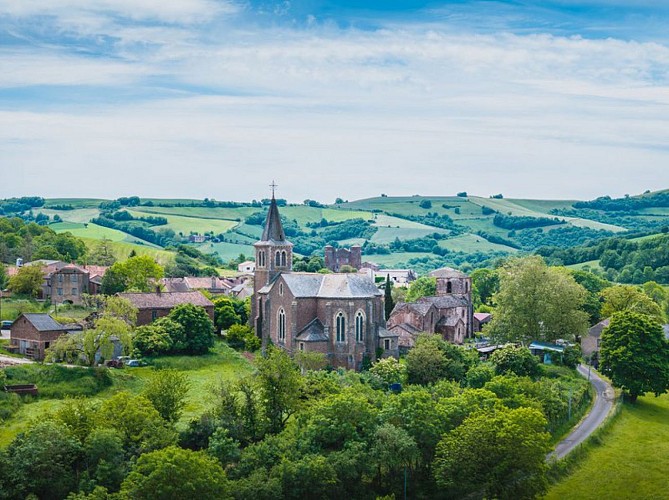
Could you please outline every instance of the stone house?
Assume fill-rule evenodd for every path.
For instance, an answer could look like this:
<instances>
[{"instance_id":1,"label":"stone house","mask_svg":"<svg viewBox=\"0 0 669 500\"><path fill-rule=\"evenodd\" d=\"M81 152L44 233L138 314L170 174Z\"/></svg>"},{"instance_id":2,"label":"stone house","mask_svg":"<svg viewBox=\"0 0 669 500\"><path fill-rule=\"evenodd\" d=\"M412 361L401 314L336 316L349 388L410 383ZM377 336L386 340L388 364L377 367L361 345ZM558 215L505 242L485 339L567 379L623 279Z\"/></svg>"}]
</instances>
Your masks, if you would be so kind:
<instances>
[{"instance_id":1,"label":"stone house","mask_svg":"<svg viewBox=\"0 0 669 500\"><path fill-rule=\"evenodd\" d=\"M331 245L327 245L324 250L324 263L326 268L333 272L338 272L342 267L346 265L359 270L362 268L362 259L361 255L362 250L359 245L353 245L350 249L344 248L335 248Z\"/></svg>"},{"instance_id":2,"label":"stone house","mask_svg":"<svg viewBox=\"0 0 669 500\"><path fill-rule=\"evenodd\" d=\"M594 352L599 351L601 340L601 334L604 329L610 325L610 318L608 318L601 321L589 329L587 334L581 337L581 346L582 354L587 357L590 357Z\"/></svg>"},{"instance_id":3,"label":"stone house","mask_svg":"<svg viewBox=\"0 0 669 500\"><path fill-rule=\"evenodd\" d=\"M166 292L185 292L199 290L205 290L214 295L224 294L229 295L233 286L226 280L216 277L199 277L185 276L187 277L169 278L163 278L159 281L164 288Z\"/></svg>"},{"instance_id":4,"label":"stone house","mask_svg":"<svg viewBox=\"0 0 669 500\"><path fill-rule=\"evenodd\" d=\"M300 273L292 271L292 243L286 240L275 199L272 199L261 239L255 243L256 263L251 315L257 335L262 339L263 346L267 346L270 342L292 354L299 351L318 352L325 354L331 366L359 370L365 358L375 361L377 349L383 350L383 356L398 356L397 334L385 330L383 295L367 275L354 273L340 274Z\"/></svg>"},{"instance_id":5,"label":"stone house","mask_svg":"<svg viewBox=\"0 0 669 500\"><path fill-rule=\"evenodd\" d=\"M213 322L214 316L214 304L198 291L178 292L164 292L157 290L156 292L142 293L119 293L118 296L127 299L138 309L137 324L138 326L150 324L155 320L168 315L175 306L188 303L203 307Z\"/></svg>"},{"instance_id":6,"label":"stone house","mask_svg":"<svg viewBox=\"0 0 669 500\"><path fill-rule=\"evenodd\" d=\"M47 314L39 313L22 313L13 323L10 329L10 344L11 348L19 353L35 360L43 360L45 355L45 350L55 341L61 336L75 330L80 330L81 327L69 325L62 325Z\"/></svg>"},{"instance_id":7,"label":"stone house","mask_svg":"<svg viewBox=\"0 0 669 500\"><path fill-rule=\"evenodd\" d=\"M398 334L400 349L407 350L413 347L417 335L421 332L439 334L447 341L457 344L463 344L465 338L473 336L473 310L471 296L471 278L463 273L450 268L444 268L432 272L429 276L436 277L436 296L423 297L414 302L397 302L387 321L387 329Z\"/></svg>"}]
</instances>

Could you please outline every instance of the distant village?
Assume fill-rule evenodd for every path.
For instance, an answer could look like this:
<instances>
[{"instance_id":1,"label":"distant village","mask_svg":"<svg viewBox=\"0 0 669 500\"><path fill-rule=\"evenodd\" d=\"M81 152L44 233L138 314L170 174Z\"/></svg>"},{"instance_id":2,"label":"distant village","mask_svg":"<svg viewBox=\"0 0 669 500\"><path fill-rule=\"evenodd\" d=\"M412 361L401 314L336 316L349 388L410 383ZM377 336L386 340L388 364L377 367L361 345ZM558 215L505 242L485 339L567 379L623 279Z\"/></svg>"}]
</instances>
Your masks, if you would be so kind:
<instances>
[{"instance_id":1,"label":"distant village","mask_svg":"<svg viewBox=\"0 0 669 500\"><path fill-rule=\"evenodd\" d=\"M330 366L360 370L365 359L373 361L385 357L396 357L411 350L420 333L437 334L450 343L461 345L481 332L493 316L487 312L474 312L471 277L453 268L436 269L428 274L436 283L436 294L413 301L398 301L391 310L386 309L384 293L387 287L407 287L418 278L413 269L382 269L376 263L363 260L361 247L337 248L328 245L323 249L326 272L293 272L292 243L286 238L276 201L272 198L261 239L255 243L255 259L239 263L235 276L161 278L154 283L155 289L150 292L122 292L117 295L127 300L138 310L136 326L147 325L167 315L179 304L192 304L202 307L214 320L214 304L209 298L225 296L250 301L251 311L249 322L263 346L273 344L292 354L299 352L324 353ZM100 294L104 275L110 267L43 260L25 263L18 259L15 266L8 267L9 277L14 276L22 266L39 266L45 278L37 299L49 301L56 307L65 304L79 305L88 297ZM46 313L23 313L13 323L4 322L10 331L8 350L35 360L43 360L47 350L61 335L81 331L83 324L60 324ZM582 338L583 351L589 356L598 349L598 335L606 324L602 322L591 329L590 334ZM535 342L531 347L533 354L550 359L550 352L561 352L565 346ZM475 346L483 360L503 345L490 345L485 337L480 337Z\"/></svg>"}]
</instances>

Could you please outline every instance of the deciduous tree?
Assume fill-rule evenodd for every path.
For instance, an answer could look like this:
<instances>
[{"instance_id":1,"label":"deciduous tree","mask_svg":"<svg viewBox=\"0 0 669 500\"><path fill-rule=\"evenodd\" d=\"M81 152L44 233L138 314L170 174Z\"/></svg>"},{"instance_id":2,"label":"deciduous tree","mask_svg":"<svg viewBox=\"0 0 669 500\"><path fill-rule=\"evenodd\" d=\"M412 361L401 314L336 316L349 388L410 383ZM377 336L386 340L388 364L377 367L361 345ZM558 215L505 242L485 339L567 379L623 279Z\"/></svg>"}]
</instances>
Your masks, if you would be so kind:
<instances>
[{"instance_id":1,"label":"deciduous tree","mask_svg":"<svg viewBox=\"0 0 669 500\"><path fill-rule=\"evenodd\" d=\"M458 427L444 436L438 445L433 468L435 479L446 497L453 498L473 497L527 499L535 498L546 490L547 484L544 473L546 469L545 455L549 450L549 435L545 432L546 420L539 410L528 408L509 409L499 408L493 412L480 412L469 417Z\"/></svg>"},{"instance_id":2,"label":"deciduous tree","mask_svg":"<svg viewBox=\"0 0 669 500\"><path fill-rule=\"evenodd\" d=\"M619 387L628 393L631 401L635 402L638 396L651 392L658 396L669 389L669 343L666 339L661 325L647 315L626 311L614 313L608 327L601 333L600 366L603 373L610 377L614 386Z\"/></svg>"},{"instance_id":3,"label":"deciduous tree","mask_svg":"<svg viewBox=\"0 0 669 500\"><path fill-rule=\"evenodd\" d=\"M16 274L9 279L8 286L11 291L17 294L24 294L35 298L41 290L44 279L44 274L40 265L38 263L33 265L20 267Z\"/></svg>"},{"instance_id":4,"label":"deciduous tree","mask_svg":"<svg viewBox=\"0 0 669 500\"><path fill-rule=\"evenodd\" d=\"M573 278L565 269L548 267L540 256L511 259L498 271L500 276L500 291L496 294L494 299L497 305L493 319L485 331L498 341L519 341L526 345L537 340L551 342L560 339L572 340L586 331L588 326L588 315L582 309L586 294L585 289L576 283Z\"/></svg>"},{"instance_id":5,"label":"deciduous tree","mask_svg":"<svg viewBox=\"0 0 669 500\"><path fill-rule=\"evenodd\" d=\"M176 370L158 370L149 382L142 394L152 403L162 418L169 422L175 423L180 417L186 402L186 396L190 387L190 383L185 374Z\"/></svg>"},{"instance_id":6,"label":"deciduous tree","mask_svg":"<svg viewBox=\"0 0 669 500\"><path fill-rule=\"evenodd\" d=\"M655 302L638 287L631 285L620 285L608 288L602 291L601 295L604 301L602 308L602 316L607 318L618 312L628 311L647 315L659 322L664 321L664 315L660 306Z\"/></svg>"}]
</instances>

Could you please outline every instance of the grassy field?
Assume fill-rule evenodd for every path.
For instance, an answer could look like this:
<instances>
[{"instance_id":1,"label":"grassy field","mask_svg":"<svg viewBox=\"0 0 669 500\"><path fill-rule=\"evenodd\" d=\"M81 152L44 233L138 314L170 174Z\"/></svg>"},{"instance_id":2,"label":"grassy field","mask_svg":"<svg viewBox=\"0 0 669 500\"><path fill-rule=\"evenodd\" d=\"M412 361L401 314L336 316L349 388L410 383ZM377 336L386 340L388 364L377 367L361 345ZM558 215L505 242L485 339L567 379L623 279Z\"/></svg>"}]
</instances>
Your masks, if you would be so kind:
<instances>
[{"instance_id":1,"label":"grassy field","mask_svg":"<svg viewBox=\"0 0 669 500\"><path fill-rule=\"evenodd\" d=\"M457 252L473 253L478 252L500 251L509 252L516 252L517 250L509 246L493 243L480 236L471 234L465 234L449 239L440 241L438 246Z\"/></svg>"},{"instance_id":2,"label":"grassy field","mask_svg":"<svg viewBox=\"0 0 669 500\"><path fill-rule=\"evenodd\" d=\"M45 200L44 208L49 208L53 206L62 205L69 205L77 209L90 208L98 208L101 202L109 200L98 199L80 198L53 198Z\"/></svg>"},{"instance_id":3,"label":"grassy field","mask_svg":"<svg viewBox=\"0 0 669 500\"><path fill-rule=\"evenodd\" d=\"M652 396L639 398L635 405L625 403L621 412L601 440L601 444L592 445L587 455L576 471L548 491L547 499L561 499L565 498L594 499L606 498L613 499L665 499L669 490L669 475L666 468L669 463L669 395L665 394L659 398Z\"/></svg>"},{"instance_id":4,"label":"grassy field","mask_svg":"<svg viewBox=\"0 0 669 500\"><path fill-rule=\"evenodd\" d=\"M175 253L169 251L163 250L156 246L148 243L144 244L138 244L121 241L109 243L114 253L118 260L123 260L127 259L133 250L138 255L147 255L153 258L162 265L174 261ZM81 238L90 250L98 245L100 239Z\"/></svg>"},{"instance_id":5,"label":"grassy field","mask_svg":"<svg viewBox=\"0 0 669 500\"><path fill-rule=\"evenodd\" d=\"M593 261L589 261L577 264L566 266L567 268L577 270L581 270L585 268L596 269L601 269L600 262L599 260L591 260Z\"/></svg>"},{"instance_id":6,"label":"grassy field","mask_svg":"<svg viewBox=\"0 0 669 500\"><path fill-rule=\"evenodd\" d=\"M217 207L213 208L201 207L154 207L138 206L131 210L148 214L173 215L206 219L219 219L240 221L254 213L260 211L260 208L248 207L227 208Z\"/></svg>"},{"instance_id":7,"label":"grassy field","mask_svg":"<svg viewBox=\"0 0 669 500\"><path fill-rule=\"evenodd\" d=\"M120 391L126 390L139 394L158 369L170 368L178 370L186 374L191 384L187 398L187 404L178 426L184 426L192 418L200 414L208 407L210 388L222 380L234 380L253 373L254 368L248 360L222 342L218 342L209 354L201 356L164 356L150 360L150 366L110 371L112 382L111 386L91 396L91 400L101 401ZM54 411L62 404L63 399L42 396L23 404L18 412L0 426L0 447L5 446L32 421L40 419L45 412ZM32 379L21 380L27 382L39 382L38 386L45 393L58 391L56 384L50 384L48 380L40 382L39 375L40 365L35 365L30 368L35 373Z\"/></svg>"},{"instance_id":8,"label":"grassy field","mask_svg":"<svg viewBox=\"0 0 669 500\"><path fill-rule=\"evenodd\" d=\"M205 253L212 253L217 252L221 258L225 261L236 258L242 253L248 257L254 256L254 246L247 244L240 244L224 242L219 243L206 243L199 247L199 250Z\"/></svg>"},{"instance_id":9,"label":"grassy field","mask_svg":"<svg viewBox=\"0 0 669 500\"><path fill-rule=\"evenodd\" d=\"M43 302L38 302L34 300L12 299L3 298L1 303L0 320L14 320L20 313L26 313L45 312L45 306Z\"/></svg>"},{"instance_id":10,"label":"grassy field","mask_svg":"<svg viewBox=\"0 0 669 500\"><path fill-rule=\"evenodd\" d=\"M154 229L172 229L175 233L180 234L187 235L193 232L201 234L212 231L216 234L227 232L239 224L237 221L209 218L203 218L192 216L170 215L161 214L168 220L168 225L158 226ZM132 209L127 211L135 217L140 217L146 213Z\"/></svg>"},{"instance_id":11,"label":"grassy field","mask_svg":"<svg viewBox=\"0 0 669 500\"><path fill-rule=\"evenodd\" d=\"M52 217L56 215L60 216L62 220L66 222L87 223L93 218L97 217L100 212L98 208L80 208L82 209L68 210L39 209L39 212L43 213Z\"/></svg>"}]
</instances>

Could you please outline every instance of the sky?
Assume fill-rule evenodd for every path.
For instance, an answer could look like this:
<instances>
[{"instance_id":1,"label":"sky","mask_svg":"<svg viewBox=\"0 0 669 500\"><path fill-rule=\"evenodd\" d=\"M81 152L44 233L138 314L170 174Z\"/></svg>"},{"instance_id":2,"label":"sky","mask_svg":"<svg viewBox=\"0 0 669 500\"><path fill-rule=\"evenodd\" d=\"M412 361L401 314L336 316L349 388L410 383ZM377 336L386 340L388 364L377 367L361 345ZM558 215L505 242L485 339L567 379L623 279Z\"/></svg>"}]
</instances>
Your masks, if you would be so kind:
<instances>
[{"instance_id":1,"label":"sky","mask_svg":"<svg viewBox=\"0 0 669 500\"><path fill-rule=\"evenodd\" d=\"M298 202L308 198L331 203L337 196L350 200L381 195L451 195L461 191L482 196L501 193L506 197L569 199L587 199L669 188L669 0L434 1L112 0L0 0L0 198L20 196L116 198L122 196L240 200L267 198L272 179L278 184L277 196Z\"/></svg>"}]
</instances>

